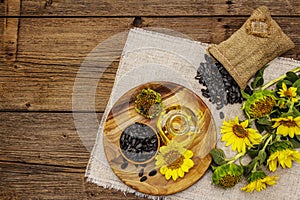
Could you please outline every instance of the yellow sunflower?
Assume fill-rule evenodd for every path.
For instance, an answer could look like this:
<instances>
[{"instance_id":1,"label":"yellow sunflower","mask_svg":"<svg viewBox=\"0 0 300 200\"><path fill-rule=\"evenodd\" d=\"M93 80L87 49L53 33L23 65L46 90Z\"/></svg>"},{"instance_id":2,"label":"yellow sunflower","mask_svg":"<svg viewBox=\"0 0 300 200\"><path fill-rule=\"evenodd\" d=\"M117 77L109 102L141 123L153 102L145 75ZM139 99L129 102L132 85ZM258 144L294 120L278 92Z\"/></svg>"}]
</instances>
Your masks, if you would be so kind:
<instances>
[{"instance_id":1,"label":"yellow sunflower","mask_svg":"<svg viewBox=\"0 0 300 200\"><path fill-rule=\"evenodd\" d=\"M179 177L183 178L185 174L185 173L189 172L189 169L193 167L194 163L192 159L191 159L193 156L193 152L183 147L182 146L181 144L174 141L172 141L165 146L160 147L159 152L155 159L156 159L156 164L155 162L156 167L160 168L160 173L165 176L166 180L169 180L172 176L172 178L175 182Z\"/></svg>"},{"instance_id":2,"label":"yellow sunflower","mask_svg":"<svg viewBox=\"0 0 300 200\"><path fill-rule=\"evenodd\" d=\"M300 116L294 118L291 116L287 116L289 117L279 118L273 118L272 121L275 121L275 124L271 127L276 128L277 128L276 133L277 134L279 134L285 136L289 135L292 139L294 136L295 135L300 135Z\"/></svg>"},{"instance_id":3,"label":"yellow sunflower","mask_svg":"<svg viewBox=\"0 0 300 200\"><path fill-rule=\"evenodd\" d=\"M267 161L267 165L269 166L270 171L274 172L277 168L278 163L284 168L289 167L287 168L291 168L292 166L292 161L296 160L299 164L300 162L300 154L298 151L289 149L285 149L285 150L278 151L271 154Z\"/></svg>"},{"instance_id":4,"label":"yellow sunflower","mask_svg":"<svg viewBox=\"0 0 300 200\"><path fill-rule=\"evenodd\" d=\"M266 176L266 174L262 171L259 171L255 172L250 176L249 181L251 183L240 189L247 192L252 192L256 189L259 192L265 189L266 189L267 185L269 185L271 186L275 184L278 177L277 175L273 176Z\"/></svg>"},{"instance_id":5,"label":"yellow sunflower","mask_svg":"<svg viewBox=\"0 0 300 200\"><path fill-rule=\"evenodd\" d=\"M300 153L296 150L293 149L293 145L288 141L278 141L271 145L269 149L271 154L270 155L267 161L267 164L269 168L272 172L276 170L278 165L281 165L282 168L287 168L285 167L291 168L292 166L292 161L298 161L296 162L300 163Z\"/></svg>"},{"instance_id":6,"label":"yellow sunflower","mask_svg":"<svg viewBox=\"0 0 300 200\"><path fill-rule=\"evenodd\" d=\"M282 89L279 89L278 95L279 93L280 97L285 97L289 98L290 101L294 102L294 103L298 101L297 97L296 99L297 93L297 88L295 87L289 87L288 89L285 83L282 83Z\"/></svg>"},{"instance_id":7,"label":"yellow sunflower","mask_svg":"<svg viewBox=\"0 0 300 200\"><path fill-rule=\"evenodd\" d=\"M240 154L240 152L245 153L246 151L246 147L253 147L253 145L258 144L261 142L262 137L256 130L251 128L247 128L249 122L250 121L246 120L240 123L238 118L237 116L234 120L224 121L222 127L221 127L222 141L226 141L226 146L232 145L232 150L237 150Z\"/></svg>"}]
</instances>

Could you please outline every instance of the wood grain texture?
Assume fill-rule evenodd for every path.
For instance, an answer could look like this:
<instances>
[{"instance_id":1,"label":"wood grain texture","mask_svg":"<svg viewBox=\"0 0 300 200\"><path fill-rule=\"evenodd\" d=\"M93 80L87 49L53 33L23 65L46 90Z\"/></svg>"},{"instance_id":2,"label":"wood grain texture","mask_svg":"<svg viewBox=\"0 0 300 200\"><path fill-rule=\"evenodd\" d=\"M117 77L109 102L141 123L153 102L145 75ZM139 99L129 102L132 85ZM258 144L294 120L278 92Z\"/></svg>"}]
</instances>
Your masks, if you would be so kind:
<instances>
[{"instance_id":1,"label":"wood grain texture","mask_svg":"<svg viewBox=\"0 0 300 200\"><path fill-rule=\"evenodd\" d=\"M20 33L18 45L18 61L34 64L74 65L79 66L83 61L89 52L100 43L106 39L120 32L127 31L132 27L133 18L90 18L76 18L68 19L64 18L54 19L46 19L22 18L20 21ZM183 17L181 18L144 18L143 26L147 28L158 27L171 29L182 33L195 40L208 43L220 43L226 39L242 26L242 24L246 21L247 17L225 18L221 17L205 18L187 18ZM289 57L299 58L300 46L300 39L299 34L300 30L300 18L280 18L274 18L282 28L285 33L295 42L296 48L283 55ZM121 52L121 48L116 50Z\"/></svg>"},{"instance_id":2,"label":"wood grain texture","mask_svg":"<svg viewBox=\"0 0 300 200\"><path fill-rule=\"evenodd\" d=\"M19 25L19 19L17 18L4 18L3 33L3 45L4 57L4 61L9 62L13 62L16 60L17 54L18 31ZM4 7L6 16L14 15L19 16L20 14L20 4L21 4L20 0L12 0L10 1L5 1L5 5Z\"/></svg>"},{"instance_id":3,"label":"wood grain texture","mask_svg":"<svg viewBox=\"0 0 300 200\"><path fill-rule=\"evenodd\" d=\"M85 170L89 157L89 153L82 143L82 135L79 137L74 126L73 117L71 113L30 113L8 112L0 112L0 144L0 199L137 199L134 195L130 194L126 195L118 192L104 189L93 184L86 183L84 176ZM95 140L95 135L91 134L83 136ZM95 131L93 127L85 127L89 129L87 133ZM99 114L99 119L103 116Z\"/></svg>"},{"instance_id":4,"label":"wood grain texture","mask_svg":"<svg viewBox=\"0 0 300 200\"><path fill-rule=\"evenodd\" d=\"M4 26L4 22L5 18L0 18L0 43L3 44L3 38ZM0 45L0 61L4 61L4 55L5 57L4 49L4 45ZM3 12L4 12L4 3L0 3L0 13L2 13L3 14L1 9L3 8ZM1 17L1 14L0 15Z\"/></svg>"},{"instance_id":5,"label":"wood grain texture","mask_svg":"<svg viewBox=\"0 0 300 200\"><path fill-rule=\"evenodd\" d=\"M127 199L134 200L139 198L132 194L126 194L112 190L108 190L86 182L84 176L85 168L69 168L60 166L44 165L30 164L26 163L6 162L0 161L1 170L0 171L0 199L2 200L43 199L52 200L75 199L80 199L84 200L91 199L105 200L109 199L112 200Z\"/></svg>"},{"instance_id":6,"label":"wood grain texture","mask_svg":"<svg viewBox=\"0 0 300 200\"><path fill-rule=\"evenodd\" d=\"M57 110L58 111L72 111L72 96L74 81L80 66L89 53L99 44L117 33L130 29L133 18L119 18L109 19L105 18L95 19L78 18L72 19L44 19L22 18L20 21L20 27L17 62L13 65L9 65L1 64L1 75L2 95L0 107L1 110L16 110L45 111ZM246 19L245 17L227 18L220 17L188 18L145 18L143 23L147 28L156 27L168 28L182 33L195 40L208 43L218 43L226 39L240 27ZM109 56L104 58L113 62L109 68L103 68L104 72L97 89L96 98L96 111L103 112L109 97L118 65L119 56ZM274 18L279 24L287 35L293 40L296 47L286 53L282 56L300 59L300 18L280 18ZM91 73L82 76L82 81L100 78ZM116 48L112 55L121 54L122 48ZM101 63L98 66L89 68L89 72L98 70ZM91 108L82 107L80 110L87 110L91 111ZM84 91L80 94L84 97L87 95Z\"/></svg>"},{"instance_id":7,"label":"wood grain texture","mask_svg":"<svg viewBox=\"0 0 300 200\"><path fill-rule=\"evenodd\" d=\"M5 16L5 5L4 7L5 3L4 5L4 0L0 0L0 16ZM0 23L0 25L1 25L1 24Z\"/></svg>"},{"instance_id":8,"label":"wood grain texture","mask_svg":"<svg viewBox=\"0 0 300 200\"><path fill-rule=\"evenodd\" d=\"M210 164L211 158L209 153L211 149L215 147L216 141L216 130L212 116L208 108L200 98L191 91L184 87L170 82L151 82L132 89L124 94L115 104L111 110L107 118L104 129L104 137L103 141L105 153L109 164L116 175L127 185L143 193L154 195L167 195L182 191L196 182L204 175ZM129 161L128 167L122 170L123 159L120 148L120 137L122 133L128 126L137 122L145 124L151 127L156 131L157 127L156 125L159 118L147 119L135 111L134 105L135 97L144 89L149 88L157 92L161 95L163 105L166 110L171 106L179 105L180 106L185 106L194 113L187 116L192 122L193 116L196 118L196 124L191 126L198 127L194 134L188 137L187 134L179 135L172 139L175 140L185 147L193 152L193 160L195 164L183 178L179 178L177 181L167 180L159 173L143 182L140 181L139 172L141 168L135 166L136 163ZM147 162L147 167L144 168L144 174L148 174L152 170L156 168L155 163L155 159L152 159ZM162 140L157 144L165 145ZM160 133L160 138L164 137ZM183 108L180 108L182 113Z\"/></svg>"},{"instance_id":9,"label":"wood grain texture","mask_svg":"<svg viewBox=\"0 0 300 200\"><path fill-rule=\"evenodd\" d=\"M264 5L270 7L272 15L300 15L300 2L297 0L274 0L270 1L266 0L243 1L233 0L175 0L159 1L147 0L143 1L135 0L130 1L124 0L119 1L101 0L80 1L72 0L65 1L61 0L56 1L46 0L41 1L29 0L24 0L22 3L22 15L25 16L205 16L228 15L249 15L256 7Z\"/></svg>"},{"instance_id":10,"label":"wood grain texture","mask_svg":"<svg viewBox=\"0 0 300 200\"><path fill-rule=\"evenodd\" d=\"M189 0L159 1L147 0L143 1L133 0L129 1L91 0L87 1L63 0L21 0L21 10L17 12L13 9L6 10L4 6L8 3L19 9L20 1L14 0L0 0L0 16L9 18L0 18L0 159L0 199L140 199L131 194L126 194L113 190L104 189L93 184L86 183L84 179L84 172L89 156L89 152L84 145L88 144L90 149L95 138L95 132L98 126L89 126L89 117L93 112L92 108L78 107L84 117L78 120L87 125L80 128L91 134L83 136L77 135L72 112L72 96L74 81L80 66L88 54L100 43L118 33L131 28L135 16L142 16L142 27L162 27L179 31L198 41L210 43L219 43L226 39L240 27L255 8L261 5L269 6L272 15L288 36L294 41L296 48L287 52L283 56L300 60L300 0L255 0L249 1L227 0ZM119 56L109 56L109 60L113 62L109 68L103 69L103 76L99 82L95 98L98 121L102 116L100 112L104 111L113 83L119 60ZM14 31L6 31L6 20L15 23L19 20L19 28L17 32L14 24ZM88 73L81 76L82 82L99 78ZM5 43L4 35L11 35L13 40L19 43ZM13 63L4 60L10 55L14 56ZM118 48L112 55L120 54L122 49ZM91 67L89 73L100 69ZM79 96L84 97L88 94L83 91ZM21 16L28 18L10 18ZM45 18L32 18L38 16ZM62 16L67 18L58 18Z\"/></svg>"},{"instance_id":11,"label":"wood grain texture","mask_svg":"<svg viewBox=\"0 0 300 200\"><path fill-rule=\"evenodd\" d=\"M0 160L3 161L30 163L41 165L51 165L78 168L85 168L89 158L90 153L84 146L82 141L86 138L93 140L94 143L98 127L81 127L87 129L85 135L79 135L77 134L72 113L37 113L31 112L27 113L11 112L0 112L0 144ZM86 113L86 116L82 118L83 122L92 113ZM102 118L102 114L98 114L98 119Z\"/></svg>"}]
</instances>

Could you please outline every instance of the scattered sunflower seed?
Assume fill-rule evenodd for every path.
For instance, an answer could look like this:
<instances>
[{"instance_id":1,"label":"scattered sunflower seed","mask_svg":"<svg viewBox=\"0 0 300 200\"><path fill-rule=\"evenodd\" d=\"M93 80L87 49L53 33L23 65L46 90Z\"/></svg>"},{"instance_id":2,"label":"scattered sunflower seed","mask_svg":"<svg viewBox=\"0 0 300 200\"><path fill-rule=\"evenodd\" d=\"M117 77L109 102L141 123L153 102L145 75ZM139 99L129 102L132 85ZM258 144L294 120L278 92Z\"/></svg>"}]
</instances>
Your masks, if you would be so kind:
<instances>
[{"instance_id":1,"label":"scattered sunflower seed","mask_svg":"<svg viewBox=\"0 0 300 200\"><path fill-rule=\"evenodd\" d=\"M143 182L147 180L147 178L148 177L144 176L142 178L141 176L140 182Z\"/></svg>"},{"instance_id":2,"label":"scattered sunflower seed","mask_svg":"<svg viewBox=\"0 0 300 200\"><path fill-rule=\"evenodd\" d=\"M199 83L203 85L207 89L201 89L202 95L206 98L208 98L210 102L216 105L216 109L218 110L222 108L228 104L242 103L243 99L240 89L238 85L221 63L215 61L209 56L205 54L205 62L201 63L197 71L197 74L195 78ZM244 91L247 93L251 93L252 92L249 86L248 85Z\"/></svg>"}]
</instances>

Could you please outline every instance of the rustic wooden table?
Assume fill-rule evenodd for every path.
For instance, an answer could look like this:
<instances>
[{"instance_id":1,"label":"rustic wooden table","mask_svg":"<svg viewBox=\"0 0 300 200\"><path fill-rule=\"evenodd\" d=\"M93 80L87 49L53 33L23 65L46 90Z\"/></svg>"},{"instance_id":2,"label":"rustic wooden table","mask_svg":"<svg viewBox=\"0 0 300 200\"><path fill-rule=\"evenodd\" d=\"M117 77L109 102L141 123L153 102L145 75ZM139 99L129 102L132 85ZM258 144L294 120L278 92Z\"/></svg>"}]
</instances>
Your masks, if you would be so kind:
<instances>
[{"instance_id":1,"label":"rustic wooden table","mask_svg":"<svg viewBox=\"0 0 300 200\"><path fill-rule=\"evenodd\" d=\"M261 5L269 6L272 15L285 32L294 42L296 47L281 56L300 60L300 0L253 0L249 1L225 0L167 0L163 1L147 0L122 0L118 1L108 0L91 0L87 1L77 0L38 0L0 0L0 39L1 43L0 66L0 199L139 199L133 195L127 194L113 190L104 189L93 184L86 183L84 175L90 152L86 149L76 131L74 124L72 112L72 96L73 86L77 71L87 54L98 44L104 40L120 32L128 30L134 26L145 27L162 27L171 29L181 32L198 41L209 43L219 43L226 39L240 27L255 8ZM96 98L96 112L100 120L109 97L118 64L107 69L103 75L103 80L97 91ZM75 110L80 113L93 114L92 110Z\"/></svg>"}]
</instances>

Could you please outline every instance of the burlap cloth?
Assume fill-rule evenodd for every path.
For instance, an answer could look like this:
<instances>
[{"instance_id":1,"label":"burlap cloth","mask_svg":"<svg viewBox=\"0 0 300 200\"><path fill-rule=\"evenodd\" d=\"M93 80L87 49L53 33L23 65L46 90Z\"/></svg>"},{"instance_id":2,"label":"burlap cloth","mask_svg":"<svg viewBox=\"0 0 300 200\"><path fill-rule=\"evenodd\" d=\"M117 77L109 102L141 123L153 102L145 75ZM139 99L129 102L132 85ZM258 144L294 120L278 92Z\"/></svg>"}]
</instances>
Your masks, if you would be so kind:
<instances>
[{"instance_id":1,"label":"burlap cloth","mask_svg":"<svg viewBox=\"0 0 300 200\"><path fill-rule=\"evenodd\" d=\"M213 115L215 122L218 131L222 121L219 114L221 112L225 113L225 118L233 118L237 115L241 116L241 105L237 104L232 105L228 105L220 110L216 110L216 106L212 104L205 98L201 96L201 86L195 78L198 67L201 62L205 62L204 55L208 46L209 45L187 39L149 31L141 29L132 29L129 33L121 58L110 99L100 124L96 141L87 167L86 174L87 180L105 188L112 188L125 192L134 193L139 196L145 196L139 193L125 185L113 172L107 162L104 152L102 140L103 134L103 126L109 111L119 97L132 88L144 83L152 81L171 81L185 86L193 91L201 97L210 109ZM169 199L202 199L206 200L235 199L295 199L299 199L297 192L300 185L300 164L294 163L292 169L280 169L276 172L280 178L277 184L259 193L255 192L250 194L239 189L248 183L244 180L237 184L234 188L225 190L212 184L211 177L212 173L209 169L204 176L195 184L183 191L175 194L166 196L160 198ZM298 61L282 58L277 58L269 63L269 67L265 71L265 77L266 81L271 80L291 69L300 65ZM228 156L234 156L233 152L221 142L219 133L217 132L217 147L223 149ZM158 197L145 195L150 198L158 198Z\"/></svg>"}]
</instances>

